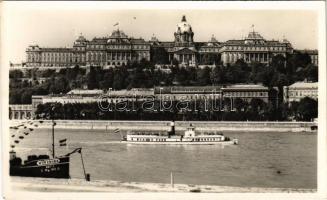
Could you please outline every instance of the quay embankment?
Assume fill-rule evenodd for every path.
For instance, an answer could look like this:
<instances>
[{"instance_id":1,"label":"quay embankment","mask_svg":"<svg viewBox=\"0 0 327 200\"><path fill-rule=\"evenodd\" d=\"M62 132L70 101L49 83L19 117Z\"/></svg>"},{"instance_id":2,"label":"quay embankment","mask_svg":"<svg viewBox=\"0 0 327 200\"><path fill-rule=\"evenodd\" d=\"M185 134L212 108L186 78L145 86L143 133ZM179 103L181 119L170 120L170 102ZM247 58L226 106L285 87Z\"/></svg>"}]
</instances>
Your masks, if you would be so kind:
<instances>
[{"instance_id":1,"label":"quay embankment","mask_svg":"<svg viewBox=\"0 0 327 200\"><path fill-rule=\"evenodd\" d=\"M175 123L177 131L184 131L186 127L191 124L196 127L196 130L200 132L203 131L217 131L258 132L316 132L315 128L317 127L317 122L286 122L266 121L262 122L244 121L176 121ZM143 130L160 131L167 131L170 125L170 121L126 121L92 120L55 120L56 124L56 129L73 129L96 130L101 130L112 131L118 129L122 131L139 131ZM38 123L38 128L51 128L52 123L51 120L42 120L41 124L39 119L34 121ZM23 121L16 120L12 120L11 125L20 124Z\"/></svg>"},{"instance_id":2,"label":"quay embankment","mask_svg":"<svg viewBox=\"0 0 327 200\"><path fill-rule=\"evenodd\" d=\"M293 193L291 192L300 193L311 193L316 192L316 189L287 188L275 188L253 187L239 187L227 186L205 185L177 184L172 185L167 183L155 183L133 182L125 182L106 180L96 180L86 181L82 179L59 179L39 178L17 177L11 177L11 188L17 191L51 192L179 192L183 193L190 192L213 193L233 193L237 192L244 193Z\"/></svg>"}]
</instances>

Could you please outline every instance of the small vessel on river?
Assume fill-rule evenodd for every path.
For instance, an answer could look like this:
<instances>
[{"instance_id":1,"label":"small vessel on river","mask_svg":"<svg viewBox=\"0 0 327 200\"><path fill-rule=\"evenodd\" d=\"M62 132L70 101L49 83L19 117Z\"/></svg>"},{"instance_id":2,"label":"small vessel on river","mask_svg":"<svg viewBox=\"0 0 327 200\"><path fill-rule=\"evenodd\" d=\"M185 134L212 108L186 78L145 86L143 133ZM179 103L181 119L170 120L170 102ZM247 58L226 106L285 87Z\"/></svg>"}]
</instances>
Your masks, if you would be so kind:
<instances>
[{"instance_id":1,"label":"small vessel on river","mask_svg":"<svg viewBox=\"0 0 327 200\"><path fill-rule=\"evenodd\" d=\"M238 144L238 140L234 138L225 137L223 133L213 133L215 132L208 133L196 134L195 127L191 124L186 130L183 135L177 135L175 132L175 121L171 122L170 130L165 134L158 133L154 132L147 132L149 133L141 132L135 132L127 134L122 140L123 143L140 144L180 144L199 145L203 145L226 144L234 144L234 145Z\"/></svg>"},{"instance_id":2,"label":"small vessel on river","mask_svg":"<svg viewBox=\"0 0 327 200\"><path fill-rule=\"evenodd\" d=\"M55 156L54 133L54 127L56 124L52 119L52 157L45 155L28 155L26 160L24 161L19 157L16 156L16 151L12 150L10 152L10 176L38 177L51 178L63 178L67 179L70 178L69 172L70 160L70 155L77 152L81 154L81 148L77 148L71 152L65 155L59 156ZM19 132L19 126L11 127ZM17 139L15 143L20 143ZM34 131L31 127L29 130ZM27 125L23 128L27 129Z\"/></svg>"}]
</instances>

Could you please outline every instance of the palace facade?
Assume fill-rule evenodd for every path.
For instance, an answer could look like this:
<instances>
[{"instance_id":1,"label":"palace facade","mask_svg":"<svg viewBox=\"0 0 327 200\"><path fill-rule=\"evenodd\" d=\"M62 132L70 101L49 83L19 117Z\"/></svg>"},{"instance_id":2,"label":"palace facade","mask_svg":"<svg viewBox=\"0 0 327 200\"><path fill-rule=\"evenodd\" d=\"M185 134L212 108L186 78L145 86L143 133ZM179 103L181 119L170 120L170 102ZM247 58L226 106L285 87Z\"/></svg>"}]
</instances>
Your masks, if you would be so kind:
<instances>
[{"instance_id":1,"label":"palace facade","mask_svg":"<svg viewBox=\"0 0 327 200\"><path fill-rule=\"evenodd\" d=\"M274 56L279 55L286 57L287 54L292 54L293 50L292 46L288 40L284 39L282 40L284 41L267 40L262 37L259 33L254 31L250 32L246 38L242 40L229 40L222 45L220 51L222 58L222 62L225 64L230 63L230 64L234 63L239 59L243 59L246 63L257 62L268 64Z\"/></svg>"},{"instance_id":2,"label":"palace facade","mask_svg":"<svg viewBox=\"0 0 327 200\"><path fill-rule=\"evenodd\" d=\"M72 48L42 48L37 45L30 46L26 51L27 57L27 61L26 65L29 67L65 67L77 65L83 66L87 65L100 66L104 66L108 65L117 66L126 65L128 61L139 61L143 58L150 61L150 43L142 39L128 38L122 30L115 30L109 38L95 38L90 41L86 40L84 36L80 35L78 39L74 43Z\"/></svg>"},{"instance_id":3,"label":"palace facade","mask_svg":"<svg viewBox=\"0 0 327 200\"><path fill-rule=\"evenodd\" d=\"M110 37L94 38L88 41L84 36L80 35L74 43L72 48L45 48L34 45L28 47L26 51L27 58L26 67L65 67L77 65L84 66L118 66L125 65L129 62L139 61L145 59L154 63L163 65L176 64L183 66L213 65L221 62L225 65L234 63L239 59L243 59L246 63L257 62L268 64L271 60L273 56L280 55L286 56L293 53L293 48L290 42L285 39L283 41L269 40L264 39L259 33L252 30L245 39L239 40L229 40L225 42L219 42L213 35L209 41L205 42L194 42L194 36L195 34L191 26L187 21L185 16L183 16L181 22L177 24L174 34L174 41L168 42L160 41L154 36L148 41L141 38L138 39L127 36L124 32L118 29L113 31Z\"/></svg>"}]
</instances>

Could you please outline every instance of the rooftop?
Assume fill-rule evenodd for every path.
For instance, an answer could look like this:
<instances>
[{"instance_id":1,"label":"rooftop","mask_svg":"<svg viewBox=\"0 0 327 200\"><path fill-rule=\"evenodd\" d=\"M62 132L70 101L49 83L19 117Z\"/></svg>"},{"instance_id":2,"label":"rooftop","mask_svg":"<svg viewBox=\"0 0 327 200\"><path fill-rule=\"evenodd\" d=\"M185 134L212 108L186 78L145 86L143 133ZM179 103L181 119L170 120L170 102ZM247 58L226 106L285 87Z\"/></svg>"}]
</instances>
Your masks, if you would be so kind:
<instances>
[{"instance_id":1,"label":"rooftop","mask_svg":"<svg viewBox=\"0 0 327 200\"><path fill-rule=\"evenodd\" d=\"M66 94L73 95L99 95L104 93L103 90L97 90L99 89L92 90L76 89L70 91Z\"/></svg>"},{"instance_id":2,"label":"rooftop","mask_svg":"<svg viewBox=\"0 0 327 200\"><path fill-rule=\"evenodd\" d=\"M222 88L223 89L227 90L232 89L232 90L253 89L267 90L268 88L262 85L256 84L236 84L234 85L230 85L226 87Z\"/></svg>"},{"instance_id":3,"label":"rooftop","mask_svg":"<svg viewBox=\"0 0 327 200\"><path fill-rule=\"evenodd\" d=\"M289 86L291 88L318 88L318 82L297 82Z\"/></svg>"},{"instance_id":4,"label":"rooftop","mask_svg":"<svg viewBox=\"0 0 327 200\"><path fill-rule=\"evenodd\" d=\"M251 40L263 40L264 39L258 32L252 31L251 33L250 31L246 39Z\"/></svg>"},{"instance_id":5,"label":"rooftop","mask_svg":"<svg viewBox=\"0 0 327 200\"><path fill-rule=\"evenodd\" d=\"M222 86L174 86L170 87L155 87L155 93L158 94L163 93L161 94L179 93L208 93L219 92Z\"/></svg>"},{"instance_id":6,"label":"rooftop","mask_svg":"<svg viewBox=\"0 0 327 200\"><path fill-rule=\"evenodd\" d=\"M135 88L131 90L123 89L125 90L112 90L108 92L108 95L113 96L119 96L123 97L130 96L150 96L154 95L154 91L153 89L139 88Z\"/></svg>"},{"instance_id":7,"label":"rooftop","mask_svg":"<svg viewBox=\"0 0 327 200\"><path fill-rule=\"evenodd\" d=\"M297 52L311 54L317 54L318 56L318 50L314 49L315 50L304 49L302 50L296 50Z\"/></svg>"}]
</instances>

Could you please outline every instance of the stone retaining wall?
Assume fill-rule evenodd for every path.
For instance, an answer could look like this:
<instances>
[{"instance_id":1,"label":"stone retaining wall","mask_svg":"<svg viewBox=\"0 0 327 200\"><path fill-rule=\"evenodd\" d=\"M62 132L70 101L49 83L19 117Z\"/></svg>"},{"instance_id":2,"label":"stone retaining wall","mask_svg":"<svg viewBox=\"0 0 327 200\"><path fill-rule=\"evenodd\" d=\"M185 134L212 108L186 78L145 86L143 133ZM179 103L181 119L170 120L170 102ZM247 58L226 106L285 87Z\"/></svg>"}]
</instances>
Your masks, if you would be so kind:
<instances>
[{"instance_id":1,"label":"stone retaining wall","mask_svg":"<svg viewBox=\"0 0 327 200\"><path fill-rule=\"evenodd\" d=\"M225 121L221 122L209 121L176 121L176 130L179 131L185 130L185 128L191 124L195 126L197 131L237 131L260 132L312 132L311 127L318 124L314 122L241 122ZM56 120L56 129L79 129L102 130L109 130L107 131L118 129L125 131L132 130L147 130L166 131L169 129L170 121L120 121L90 120ZM42 119L43 123L38 123L40 128L51 128L51 120L43 120ZM20 123L21 121L12 121L13 124Z\"/></svg>"}]
</instances>

